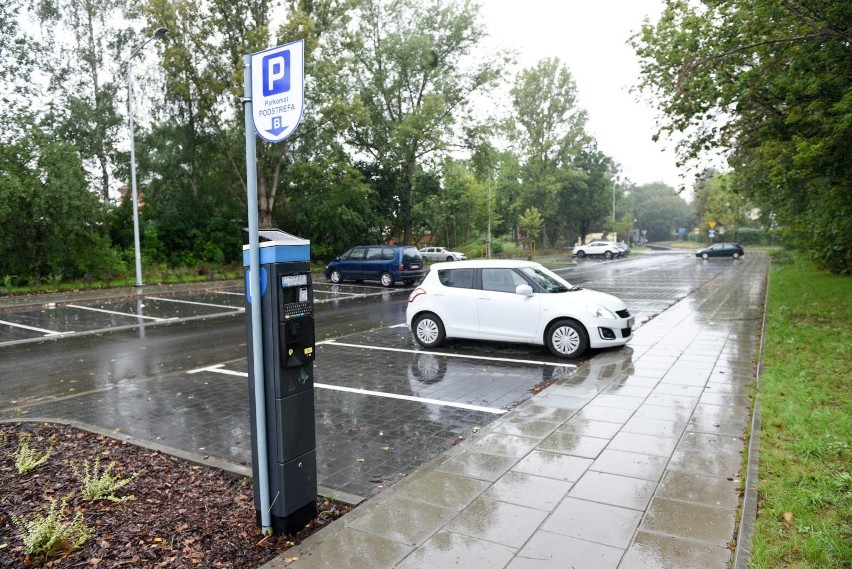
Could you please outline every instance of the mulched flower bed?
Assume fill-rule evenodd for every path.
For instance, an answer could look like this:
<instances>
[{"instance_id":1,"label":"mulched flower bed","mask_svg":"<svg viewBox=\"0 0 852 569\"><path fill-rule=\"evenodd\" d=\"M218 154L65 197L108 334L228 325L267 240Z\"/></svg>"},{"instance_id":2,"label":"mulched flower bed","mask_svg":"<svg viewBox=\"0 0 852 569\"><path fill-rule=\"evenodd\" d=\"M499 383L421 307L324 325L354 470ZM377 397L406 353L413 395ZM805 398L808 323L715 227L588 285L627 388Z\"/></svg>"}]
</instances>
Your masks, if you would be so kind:
<instances>
[{"instance_id":1,"label":"mulched flower bed","mask_svg":"<svg viewBox=\"0 0 852 569\"><path fill-rule=\"evenodd\" d=\"M317 510L321 513L296 535L263 536L256 524L251 479L235 480L219 470L190 464L174 457L62 425L19 423L0 423L0 567L193 568L257 568L349 511L350 506L318 498ZM58 503L67 498L67 519L71 520L80 510L92 536L77 549L47 558L26 555L22 538L11 516L30 519L34 513L47 514L53 499ZM84 460L90 464L100 458L100 472L114 460L111 476L126 478L138 473L131 483L116 492L117 497L134 496L132 500L113 502L107 500L87 501L81 495L82 484L71 469L71 463L81 472ZM29 446L41 456L50 448L49 460L27 473L18 474L13 455L18 447L20 432L29 434Z\"/></svg>"}]
</instances>

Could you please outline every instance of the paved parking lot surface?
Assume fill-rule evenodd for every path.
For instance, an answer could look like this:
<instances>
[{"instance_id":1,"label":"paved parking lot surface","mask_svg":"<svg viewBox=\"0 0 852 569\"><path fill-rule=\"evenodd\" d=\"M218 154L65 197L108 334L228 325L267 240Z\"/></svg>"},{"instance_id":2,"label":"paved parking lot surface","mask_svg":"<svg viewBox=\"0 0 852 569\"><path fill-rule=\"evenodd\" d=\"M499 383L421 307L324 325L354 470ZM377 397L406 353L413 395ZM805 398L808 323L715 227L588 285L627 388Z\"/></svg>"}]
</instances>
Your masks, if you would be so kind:
<instances>
[{"instance_id":1,"label":"paved parking lot surface","mask_svg":"<svg viewBox=\"0 0 852 569\"><path fill-rule=\"evenodd\" d=\"M647 270L642 261L587 262L557 270L573 283L621 296L637 317L637 333L627 348L600 353L578 366L554 359L545 348L452 341L436 352L421 352L399 320L364 333L338 335L318 343L315 368L318 474L323 489L374 499L347 522L305 544L300 566L418 567L449 551L453 560L474 566L495 554L495 566L550 566L543 560L557 548L593 552L579 567L712 567L729 553L723 548L733 522L729 476L738 470L755 338L755 326L766 269L765 259L755 255L738 262L702 262L680 255ZM236 358L177 373L140 377L78 392L72 387L59 396L21 406L0 405L0 418L62 418L179 450L202 461L216 459L247 467L251 456L245 358ZM87 334L242 312L242 286L201 294L185 291L103 302L96 300L0 310L0 342L16 345L58 335ZM330 305L388 292L376 287L315 285L316 300ZM710 515L715 537L680 535L690 517ZM522 539L507 528L474 529L473 521L508 518L532 532ZM321 543L345 545L356 539L367 558L335 559ZM394 515L372 509L387 503L396 507L407 504ZM702 554L711 562L691 566L688 556ZM722 448L736 458L721 460L710 451ZM606 529L592 530L596 519L607 520ZM654 554L672 550L658 558L669 564L652 564ZM695 483L714 489L712 497Z\"/></svg>"}]
</instances>

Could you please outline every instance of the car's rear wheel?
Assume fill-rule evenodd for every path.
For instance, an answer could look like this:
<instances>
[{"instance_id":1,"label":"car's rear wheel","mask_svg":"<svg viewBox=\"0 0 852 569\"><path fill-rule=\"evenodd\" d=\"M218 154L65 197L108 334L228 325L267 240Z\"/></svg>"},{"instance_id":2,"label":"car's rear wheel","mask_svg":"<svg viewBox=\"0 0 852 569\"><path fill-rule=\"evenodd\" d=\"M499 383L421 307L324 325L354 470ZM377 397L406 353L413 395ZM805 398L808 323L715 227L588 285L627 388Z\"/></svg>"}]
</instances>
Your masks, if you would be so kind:
<instances>
[{"instance_id":1,"label":"car's rear wheel","mask_svg":"<svg viewBox=\"0 0 852 569\"><path fill-rule=\"evenodd\" d=\"M709 257L710 256L706 253L703 253L702 255L702 259L707 260Z\"/></svg>"},{"instance_id":2,"label":"car's rear wheel","mask_svg":"<svg viewBox=\"0 0 852 569\"><path fill-rule=\"evenodd\" d=\"M341 282L342 280L342 276L339 270L332 270L329 276L329 279L331 282L336 284Z\"/></svg>"},{"instance_id":3,"label":"car's rear wheel","mask_svg":"<svg viewBox=\"0 0 852 569\"><path fill-rule=\"evenodd\" d=\"M609 251L606 251L604 255L606 259L611 259L613 255L613 253Z\"/></svg>"},{"instance_id":4,"label":"car's rear wheel","mask_svg":"<svg viewBox=\"0 0 852 569\"><path fill-rule=\"evenodd\" d=\"M739 254L735 252L735 254L734 252L732 256L733 258L734 259L738 259L740 255Z\"/></svg>"},{"instance_id":5,"label":"car's rear wheel","mask_svg":"<svg viewBox=\"0 0 852 569\"><path fill-rule=\"evenodd\" d=\"M547 330L545 339L547 346L553 355L562 358L577 358L584 354L588 348L588 337L586 331L582 325L574 320L562 319L553 323Z\"/></svg>"},{"instance_id":6,"label":"car's rear wheel","mask_svg":"<svg viewBox=\"0 0 852 569\"><path fill-rule=\"evenodd\" d=\"M583 251L582 250L578 251L577 256L580 258L584 258L586 255L587 254Z\"/></svg>"},{"instance_id":7,"label":"car's rear wheel","mask_svg":"<svg viewBox=\"0 0 852 569\"><path fill-rule=\"evenodd\" d=\"M381 274L380 281L383 287L390 287L394 285L394 280L391 274L387 272Z\"/></svg>"},{"instance_id":8,"label":"car's rear wheel","mask_svg":"<svg viewBox=\"0 0 852 569\"><path fill-rule=\"evenodd\" d=\"M413 323L413 329L416 342L425 348L435 348L441 345L445 338L445 330L442 322L439 317L432 313L425 313L416 317Z\"/></svg>"}]
</instances>

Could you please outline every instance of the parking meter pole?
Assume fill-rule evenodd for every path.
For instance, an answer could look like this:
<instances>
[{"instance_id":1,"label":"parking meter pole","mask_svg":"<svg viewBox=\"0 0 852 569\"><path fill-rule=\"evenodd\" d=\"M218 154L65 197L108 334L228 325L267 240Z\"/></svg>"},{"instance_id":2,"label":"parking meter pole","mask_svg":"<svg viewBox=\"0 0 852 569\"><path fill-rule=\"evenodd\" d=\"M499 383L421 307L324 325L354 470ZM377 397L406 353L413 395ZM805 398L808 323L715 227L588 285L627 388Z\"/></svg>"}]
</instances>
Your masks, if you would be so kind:
<instances>
[{"instance_id":1,"label":"parking meter pole","mask_svg":"<svg viewBox=\"0 0 852 569\"><path fill-rule=\"evenodd\" d=\"M246 148L249 257L249 293L251 301L253 375L255 402L255 425L258 444L256 473L260 499L261 526L264 534L271 532L271 515L270 510L267 444L262 333L258 217L255 132L252 114L251 85L251 56L244 56L244 96Z\"/></svg>"}]
</instances>

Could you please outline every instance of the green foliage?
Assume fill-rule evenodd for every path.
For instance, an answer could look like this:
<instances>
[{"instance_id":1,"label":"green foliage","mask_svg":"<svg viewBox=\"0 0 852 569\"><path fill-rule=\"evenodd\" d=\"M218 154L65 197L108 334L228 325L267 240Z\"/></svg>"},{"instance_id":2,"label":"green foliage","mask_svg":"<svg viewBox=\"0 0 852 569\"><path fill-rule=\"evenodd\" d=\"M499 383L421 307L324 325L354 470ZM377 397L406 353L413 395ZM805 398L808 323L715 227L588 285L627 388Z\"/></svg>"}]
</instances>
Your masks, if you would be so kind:
<instances>
[{"instance_id":1,"label":"green foliage","mask_svg":"<svg viewBox=\"0 0 852 569\"><path fill-rule=\"evenodd\" d=\"M17 448L12 455L15 460L15 465L19 474L24 474L33 470L47 461L53 449L50 448L42 454L29 447L30 435L26 433L19 433L19 443Z\"/></svg>"},{"instance_id":2,"label":"green foliage","mask_svg":"<svg viewBox=\"0 0 852 569\"><path fill-rule=\"evenodd\" d=\"M33 514L28 520L21 516L12 515L11 519L21 535L24 545L24 550L28 555L49 557L61 553L71 551L85 543L91 535L91 530L85 525L82 511L78 511L71 520L67 520L65 512L68 503L64 498L59 504L53 499L47 515Z\"/></svg>"},{"instance_id":3,"label":"green foliage","mask_svg":"<svg viewBox=\"0 0 852 569\"><path fill-rule=\"evenodd\" d=\"M852 415L849 372L852 367L852 334L847 323L852 315L852 294L847 277L832 275L816 269L811 261L803 261L801 255L789 256L789 264L773 263L770 277L761 383L758 395L761 407L759 507L751 566L759 569L785 566L806 567L844 567L852 557L852 533L848 517L852 507L852 470Z\"/></svg>"},{"instance_id":4,"label":"green foliage","mask_svg":"<svg viewBox=\"0 0 852 569\"><path fill-rule=\"evenodd\" d=\"M698 162L706 151L725 152L734 171L735 187L777 225L788 243L813 256L820 265L843 275L852 271L852 177L852 127L852 55L848 23L852 20L852 5L848 2L820 2L800 3L759 0L696 3L680 0L668 2L658 23L647 23L632 41L641 61L641 88L654 95L659 110L666 116L660 134L684 134L678 150L682 160Z\"/></svg>"},{"instance_id":5,"label":"green foliage","mask_svg":"<svg viewBox=\"0 0 852 569\"><path fill-rule=\"evenodd\" d=\"M119 498L114 494L129 484L143 472L134 472L130 477L124 478L112 474L112 470L116 465L115 461L110 462L102 471L100 467L100 459L96 458L91 465L88 460L83 460L82 469L71 463L71 469L82 485L82 496L87 500L91 501L104 499L114 502L121 502L135 499L132 495Z\"/></svg>"},{"instance_id":6,"label":"green foliage","mask_svg":"<svg viewBox=\"0 0 852 569\"><path fill-rule=\"evenodd\" d=\"M346 67L336 76L334 90L339 96L336 116L349 144L369 156L387 172L397 172L402 183L395 188L395 224L399 229L401 242L411 242L413 225L412 209L416 201L416 178L424 160L447 148L453 128L469 105L472 94L484 91L495 84L505 70L505 62L498 56L464 61L485 34L477 22L477 5L471 2L422 3L416 0L404 0L390 3L377 0L367 0L357 3L352 16L360 25L351 27L343 43Z\"/></svg>"},{"instance_id":7,"label":"green foliage","mask_svg":"<svg viewBox=\"0 0 852 569\"><path fill-rule=\"evenodd\" d=\"M662 241L670 239L672 234L680 227L693 227L694 216L689 206L677 193L675 189L662 183L654 183L632 188L631 192L634 202L634 214L636 221L635 228L648 231L645 237L648 241Z\"/></svg>"}]
</instances>

